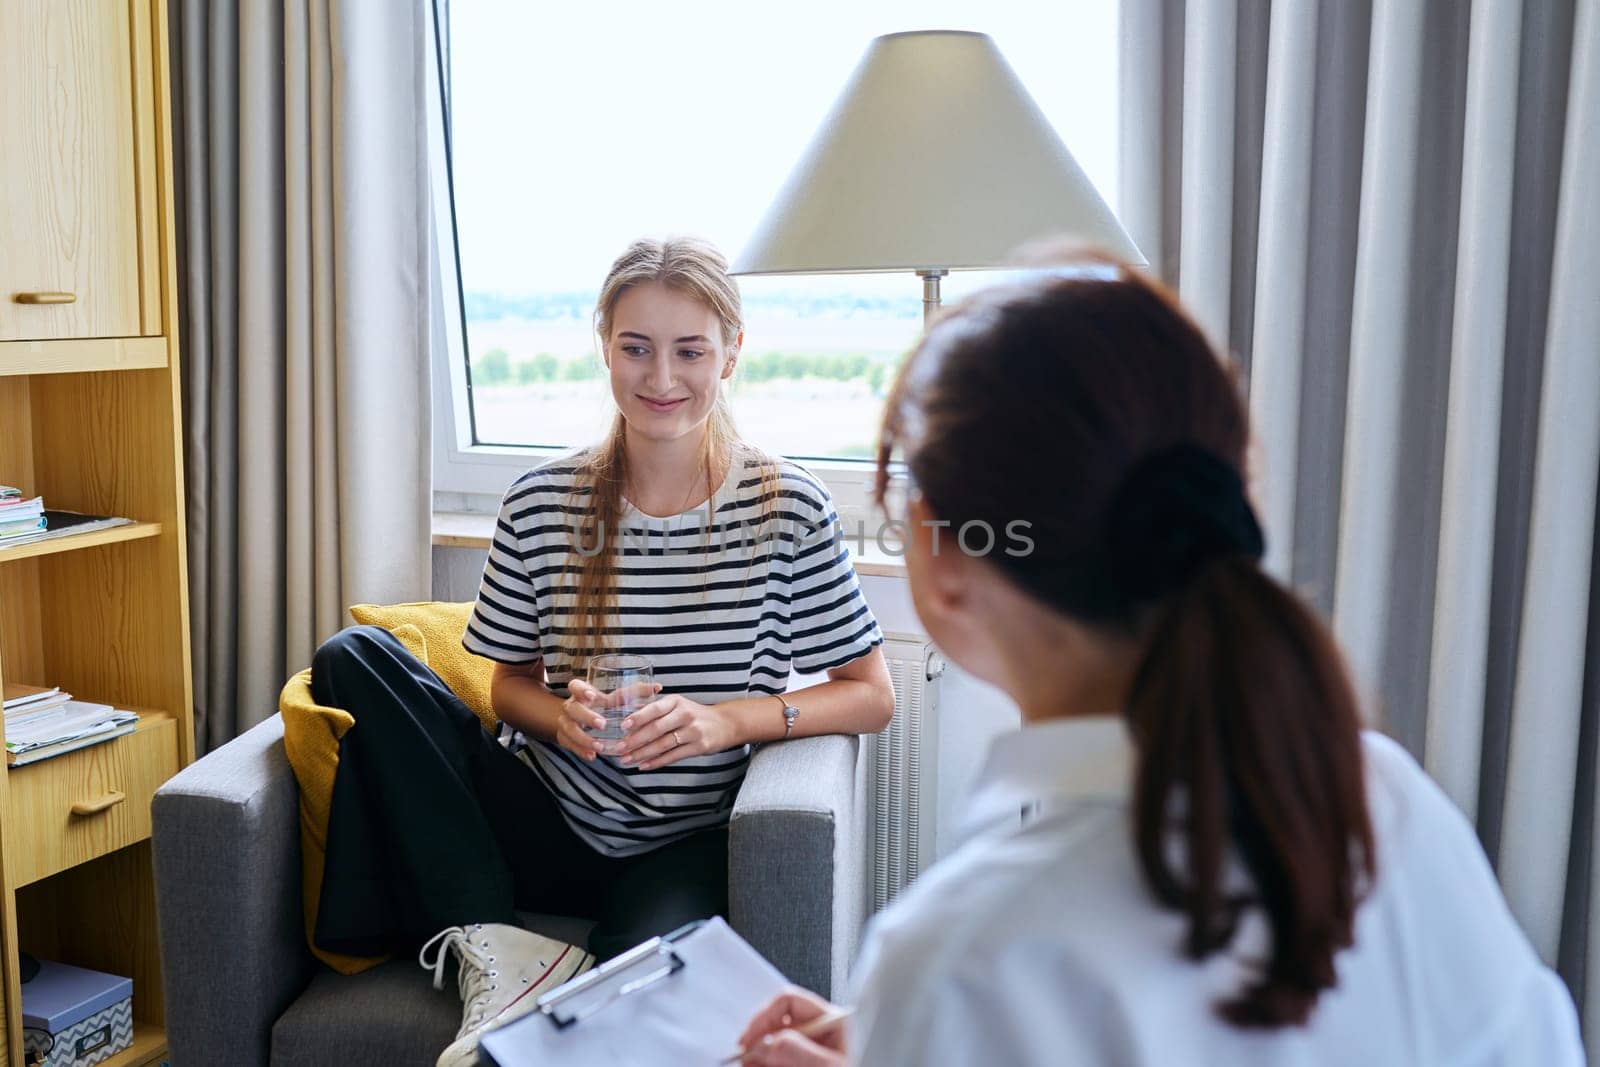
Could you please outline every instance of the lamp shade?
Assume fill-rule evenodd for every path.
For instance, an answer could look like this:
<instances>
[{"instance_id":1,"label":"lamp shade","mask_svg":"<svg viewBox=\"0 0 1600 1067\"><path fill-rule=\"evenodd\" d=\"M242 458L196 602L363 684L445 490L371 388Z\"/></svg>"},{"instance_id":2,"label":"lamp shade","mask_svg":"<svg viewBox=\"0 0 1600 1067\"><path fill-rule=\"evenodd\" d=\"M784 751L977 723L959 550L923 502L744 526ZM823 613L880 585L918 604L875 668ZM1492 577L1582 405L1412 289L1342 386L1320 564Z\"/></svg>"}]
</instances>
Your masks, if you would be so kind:
<instances>
[{"instance_id":1,"label":"lamp shade","mask_svg":"<svg viewBox=\"0 0 1600 1067\"><path fill-rule=\"evenodd\" d=\"M925 31L877 37L733 268L740 274L982 269L1015 265L1018 247L1041 238L1064 236L1092 243L1140 265L1145 260L1027 92L988 35L971 32Z\"/></svg>"}]
</instances>

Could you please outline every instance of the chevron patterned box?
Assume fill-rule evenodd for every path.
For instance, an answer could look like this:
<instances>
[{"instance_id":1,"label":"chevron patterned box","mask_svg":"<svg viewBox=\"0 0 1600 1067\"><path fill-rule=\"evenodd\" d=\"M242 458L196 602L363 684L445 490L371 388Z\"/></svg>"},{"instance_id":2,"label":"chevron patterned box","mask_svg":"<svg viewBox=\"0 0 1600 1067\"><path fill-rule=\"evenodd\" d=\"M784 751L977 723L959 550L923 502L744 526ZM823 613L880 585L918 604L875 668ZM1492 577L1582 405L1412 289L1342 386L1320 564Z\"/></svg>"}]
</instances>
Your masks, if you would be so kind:
<instances>
[{"instance_id":1,"label":"chevron patterned box","mask_svg":"<svg viewBox=\"0 0 1600 1067\"><path fill-rule=\"evenodd\" d=\"M41 961L39 973L21 987L25 1050L29 1060L50 1067L91 1067L132 1046L133 1030L131 1007L132 983L130 979L49 961Z\"/></svg>"}]
</instances>

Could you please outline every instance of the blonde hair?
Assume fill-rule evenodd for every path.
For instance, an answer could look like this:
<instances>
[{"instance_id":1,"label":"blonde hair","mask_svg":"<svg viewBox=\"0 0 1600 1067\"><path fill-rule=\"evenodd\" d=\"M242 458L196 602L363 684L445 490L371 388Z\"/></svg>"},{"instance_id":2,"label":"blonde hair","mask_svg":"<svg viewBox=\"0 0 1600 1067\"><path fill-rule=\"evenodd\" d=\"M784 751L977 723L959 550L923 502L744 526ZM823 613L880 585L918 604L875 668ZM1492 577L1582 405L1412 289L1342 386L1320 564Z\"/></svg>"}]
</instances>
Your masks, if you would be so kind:
<instances>
[{"instance_id":1,"label":"blonde hair","mask_svg":"<svg viewBox=\"0 0 1600 1067\"><path fill-rule=\"evenodd\" d=\"M572 513L579 517L575 543L593 550L577 553L579 578L572 603L576 628L571 669L575 676L585 669L588 659L607 648L605 630L616 610L615 562L620 552L618 533L626 481L625 419L619 410L604 440L578 456ZM726 347L735 344L743 328L741 296L723 255L710 243L694 237L670 237L664 240L637 239L614 261L602 285L594 312L594 327L601 352L610 341L615 307L622 294L640 285L658 283L702 302L717 315ZM707 547L715 515L713 477L725 467L727 478L737 478L741 451L755 461L760 471L763 533L777 508L778 470L774 460L742 441L736 429L729 401L719 381L717 395L707 421L701 470L713 491L705 503Z\"/></svg>"}]
</instances>

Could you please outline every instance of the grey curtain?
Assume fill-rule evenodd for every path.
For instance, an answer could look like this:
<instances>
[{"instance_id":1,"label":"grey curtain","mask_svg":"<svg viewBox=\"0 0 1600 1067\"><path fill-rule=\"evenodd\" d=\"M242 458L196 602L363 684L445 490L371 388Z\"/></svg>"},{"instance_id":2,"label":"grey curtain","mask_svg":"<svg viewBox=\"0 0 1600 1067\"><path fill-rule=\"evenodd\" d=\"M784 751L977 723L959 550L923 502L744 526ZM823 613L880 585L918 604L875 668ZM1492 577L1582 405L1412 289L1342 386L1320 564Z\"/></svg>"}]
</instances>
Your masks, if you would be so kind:
<instances>
[{"instance_id":1,"label":"grey curtain","mask_svg":"<svg viewBox=\"0 0 1600 1067\"><path fill-rule=\"evenodd\" d=\"M183 333L189 568L199 750L205 752L272 714L285 676L308 664L317 643L343 625L349 603L425 600L429 589L428 175L424 85L426 26L421 0L178 0L171 6Z\"/></svg>"},{"instance_id":2,"label":"grey curtain","mask_svg":"<svg viewBox=\"0 0 1600 1067\"><path fill-rule=\"evenodd\" d=\"M1150 261L1246 368L1258 450L1251 473L1270 541L1268 563L1330 616L1378 724L1408 746L1477 825L1513 908L1536 946L1574 988L1591 1042L1600 1042L1600 900L1594 891L1595 749L1600 721L1600 589L1595 531L1600 452L1600 125L1600 0L1123 0L1124 219Z\"/></svg>"}]
</instances>

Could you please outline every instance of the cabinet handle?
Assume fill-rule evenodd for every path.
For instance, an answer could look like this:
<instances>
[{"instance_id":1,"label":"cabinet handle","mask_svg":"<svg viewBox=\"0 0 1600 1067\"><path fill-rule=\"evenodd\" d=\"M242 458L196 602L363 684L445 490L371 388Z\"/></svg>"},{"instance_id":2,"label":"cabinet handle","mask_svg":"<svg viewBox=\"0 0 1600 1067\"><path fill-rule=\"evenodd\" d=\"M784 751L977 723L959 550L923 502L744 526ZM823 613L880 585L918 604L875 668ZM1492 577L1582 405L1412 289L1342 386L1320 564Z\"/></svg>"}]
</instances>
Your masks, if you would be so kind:
<instances>
[{"instance_id":1,"label":"cabinet handle","mask_svg":"<svg viewBox=\"0 0 1600 1067\"><path fill-rule=\"evenodd\" d=\"M118 791L110 791L99 798L91 801L80 801L73 804L71 810L72 814L82 816L97 814L105 811L124 801L125 793Z\"/></svg>"},{"instance_id":2,"label":"cabinet handle","mask_svg":"<svg viewBox=\"0 0 1600 1067\"><path fill-rule=\"evenodd\" d=\"M15 303L27 305L58 305L75 303L76 294L72 292L48 291L24 292L17 293L12 297Z\"/></svg>"}]
</instances>

